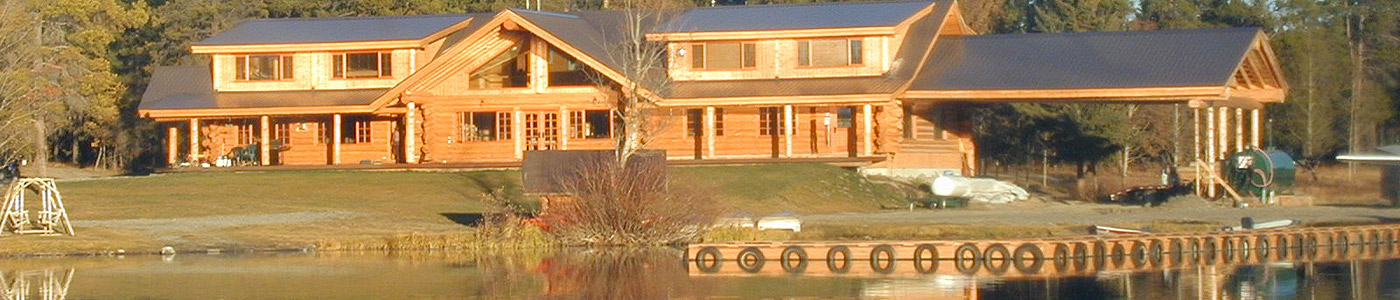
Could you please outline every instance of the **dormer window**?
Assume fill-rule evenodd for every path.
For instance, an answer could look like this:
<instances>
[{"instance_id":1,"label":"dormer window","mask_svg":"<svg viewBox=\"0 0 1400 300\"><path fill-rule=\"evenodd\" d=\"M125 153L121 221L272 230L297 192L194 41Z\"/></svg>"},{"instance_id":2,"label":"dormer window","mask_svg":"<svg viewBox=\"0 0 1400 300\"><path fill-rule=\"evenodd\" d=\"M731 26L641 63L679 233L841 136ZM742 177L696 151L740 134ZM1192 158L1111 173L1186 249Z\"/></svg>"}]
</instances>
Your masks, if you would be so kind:
<instances>
[{"instance_id":1,"label":"dormer window","mask_svg":"<svg viewBox=\"0 0 1400 300\"><path fill-rule=\"evenodd\" d=\"M345 53L333 55L332 66L334 78L383 78L392 76L392 53L388 51L380 52Z\"/></svg>"},{"instance_id":2,"label":"dormer window","mask_svg":"<svg viewBox=\"0 0 1400 300\"><path fill-rule=\"evenodd\" d=\"M691 69L725 70L742 69L750 69L756 67L756 45L752 43L727 42L694 43L691 48Z\"/></svg>"},{"instance_id":3,"label":"dormer window","mask_svg":"<svg viewBox=\"0 0 1400 300\"><path fill-rule=\"evenodd\" d=\"M863 65L863 41L859 39L820 39L814 40L800 41L798 47L798 65L806 67L830 67Z\"/></svg>"},{"instance_id":4,"label":"dormer window","mask_svg":"<svg viewBox=\"0 0 1400 300\"><path fill-rule=\"evenodd\" d=\"M292 55L241 55L235 57L236 80L276 80L289 79L293 78Z\"/></svg>"}]
</instances>

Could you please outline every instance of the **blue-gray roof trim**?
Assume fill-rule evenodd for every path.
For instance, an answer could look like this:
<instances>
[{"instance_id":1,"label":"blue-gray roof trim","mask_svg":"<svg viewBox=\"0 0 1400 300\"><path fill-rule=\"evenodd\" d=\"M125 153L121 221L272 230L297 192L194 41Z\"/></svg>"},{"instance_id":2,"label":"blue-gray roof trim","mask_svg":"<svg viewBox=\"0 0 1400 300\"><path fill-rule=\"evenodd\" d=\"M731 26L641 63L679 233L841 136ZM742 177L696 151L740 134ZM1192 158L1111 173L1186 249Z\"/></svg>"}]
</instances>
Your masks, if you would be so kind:
<instances>
[{"instance_id":1,"label":"blue-gray roof trim","mask_svg":"<svg viewBox=\"0 0 1400 300\"><path fill-rule=\"evenodd\" d=\"M289 44L412 40L421 39L475 16L485 16L482 14L457 14L453 15L430 15L340 18L255 19L242 22L230 29L198 42L193 45L241 45L264 44Z\"/></svg>"},{"instance_id":2,"label":"blue-gray roof trim","mask_svg":"<svg viewBox=\"0 0 1400 300\"><path fill-rule=\"evenodd\" d=\"M872 27L894 26L911 17L919 11L936 2L922 0L916 1L873 2L846 2L734 6L699 8L689 9L673 20L657 26L652 32L660 33L781 30ZM938 5L951 2L944 0Z\"/></svg>"}]
</instances>

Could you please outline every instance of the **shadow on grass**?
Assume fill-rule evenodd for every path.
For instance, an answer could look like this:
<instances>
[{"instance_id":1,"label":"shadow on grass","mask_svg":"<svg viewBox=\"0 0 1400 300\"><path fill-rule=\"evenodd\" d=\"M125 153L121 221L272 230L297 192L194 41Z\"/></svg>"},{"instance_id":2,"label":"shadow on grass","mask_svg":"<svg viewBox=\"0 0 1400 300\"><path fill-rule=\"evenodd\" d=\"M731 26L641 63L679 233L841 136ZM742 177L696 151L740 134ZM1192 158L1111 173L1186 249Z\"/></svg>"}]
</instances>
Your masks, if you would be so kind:
<instances>
[{"instance_id":1,"label":"shadow on grass","mask_svg":"<svg viewBox=\"0 0 1400 300\"><path fill-rule=\"evenodd\" d=\"M484 215L481 213L442 213L441 215L450 220L461 225L470 226L474 227L480 225L481 221L484 219Z\"/></svg>"}]
</instances>

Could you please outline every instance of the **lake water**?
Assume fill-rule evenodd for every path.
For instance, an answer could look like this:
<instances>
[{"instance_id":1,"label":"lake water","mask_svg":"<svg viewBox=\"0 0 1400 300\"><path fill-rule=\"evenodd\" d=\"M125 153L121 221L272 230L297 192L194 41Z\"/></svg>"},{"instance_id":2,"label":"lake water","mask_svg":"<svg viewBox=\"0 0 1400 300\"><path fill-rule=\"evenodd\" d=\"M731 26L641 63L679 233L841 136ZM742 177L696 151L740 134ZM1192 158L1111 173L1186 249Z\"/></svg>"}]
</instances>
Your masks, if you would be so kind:
<instances>
[{"instance_id":1,"label":"lake water","mask_svg":"<svg viewBox=\"0 0 1400 300\"><path fill-rule=\"evenodd\" d=\"M525 255L475 255L459 253L333 254L182 254L171 257L148 256L10 259L0 260L0 283L5 299L672 299L1185 299L1400 299L1400 259L1336 260L1325 262L1280 262L1240 265L1203 265L1164 269L1145 268L1131 271L1083 272L1065 276L1039 276L1032 274L1008 274L1003 276L899 273L885 275L865 274L791 274L701 273L681 263L682 251L671 249L623 250L575 250Z\"/></svg>"}]
</instances>

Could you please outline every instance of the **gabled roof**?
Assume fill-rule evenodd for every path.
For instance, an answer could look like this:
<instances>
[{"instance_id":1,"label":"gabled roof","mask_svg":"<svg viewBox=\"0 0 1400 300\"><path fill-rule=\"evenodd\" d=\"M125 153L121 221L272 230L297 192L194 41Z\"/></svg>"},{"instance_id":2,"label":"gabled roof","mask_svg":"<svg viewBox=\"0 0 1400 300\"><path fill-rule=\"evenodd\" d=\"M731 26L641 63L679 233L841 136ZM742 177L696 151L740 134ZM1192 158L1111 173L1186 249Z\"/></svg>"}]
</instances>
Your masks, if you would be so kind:
<instances>
[{"instance_id":1,"label":"gabled roof","mask_svg":"<svg viewBox=\"0 0 1400 300\"><path fill-rule=\"evenodd\" d=\"M626 39L621 32L624 28L625 16L623 12L617 11L592 11L574 12L567 14L514 9L510 10L561 40L570 47L582 52L615 70L621 70L620 65L615 56L608 53L607 46L624 42Z\"/></svg>"},{"instance_id":2,"label":"gabled roof","mask_svg":"<svg viewBox=\"0 0 1400 300\"><path fill-rule=\"evenodd\" d=\"M940 37L933 54L925 63L925 68L912 82L909 90L1005 90L1111 88L1226 86L1245 55L1251 48L1259 32L1258 28L1217 29L1041 34L1007 34Z\"/></svg>"},{"instance_id":3,"label":"gabled roof","mask_svg":"<svg viewBox=\"0 0 1400 300\"><path fill-rule=\"evenodd\" d=\"M283 44L416 40L422 39L471 18L474 14L458 14L454 15L433 15L333 18L259 19L245 21L230 29L193 44L197 46L229 45Z\"/></svg>"},{"instance_id":4,"label":"gabled roof","mask_svg":"<svg viewBox=\"0 0 1400 300\"><path fill-rule=\"evenodd\" d=\"M695 32L785 30L872 27L885 27L897 25L932 3L924 1L869 2L841 2L798 4L735 6L696 8L687 10L674 20L658 26L653 32L660 33Z\"/></svg>"}]
</instances>

